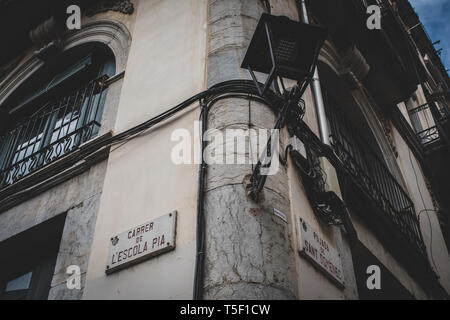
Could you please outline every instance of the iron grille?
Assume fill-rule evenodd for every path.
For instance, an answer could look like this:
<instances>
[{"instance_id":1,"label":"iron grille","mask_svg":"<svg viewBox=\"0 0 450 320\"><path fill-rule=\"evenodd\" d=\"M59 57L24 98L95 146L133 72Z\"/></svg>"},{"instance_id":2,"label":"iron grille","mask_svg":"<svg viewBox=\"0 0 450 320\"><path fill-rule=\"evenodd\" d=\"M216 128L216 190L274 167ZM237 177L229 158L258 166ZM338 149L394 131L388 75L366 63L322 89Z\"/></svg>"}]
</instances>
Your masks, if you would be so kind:
<instances>
[{"instance_id":1,"label":"iron grille","mask_svg":"<svg viewBox=\"0 0 450 320\"><path fill-rule=\"evenodd\" d=\"M430 109L429 104L424 104L420 106L415 108L408 111L414 129L418 137L423 145L426 146L440 139L439 129L436 124ZM438 108L438 120L440 123L444 123L449 120L449 112L447 106L442 108Z\"/></svg>"},{"instance_id":2,"label":"iron grille","mask_svg":"<svg viewBox=\"0 0 450 320\"><path fill-rule=\"evenodd\" d=\"M421 142L424 146L426 146L438 140L439 140L439 132L437 126L433 126L419 132L417 132L417 136L418 136Z\"/></svg>"},{"instance_id":3,"label":"iron grille","mask_svg":"<svg viewBox=\"0 0 450 320\"><path fill-rule=\"evenodd\" d=\"M336 153L356 182L359 188L363 190L377 206L387 219L410 245L421 254L425 254L425 248L421 232L418 218L415 213L415 209L412 201L391 173L385 164L351 124L337 104L332 99L328 93L324 89L324 96L326 97L327 111L330 124L332 145Z\"/></svg>"},{"instance_id":4,"label":"iron grille","mask_svg":"<svg viewBox=\"0 0 450 320\"><path fill-rule=\"evenodd\" d=\"M0 137L0 189L19 180L33 172L51 163L72 151L82 144L98 134L102 112L104 81L105 77L101 77L76 90L71 93L45 103L35 112L27 118L22 120L10 130Z\"/></svg>"}]
</instances>

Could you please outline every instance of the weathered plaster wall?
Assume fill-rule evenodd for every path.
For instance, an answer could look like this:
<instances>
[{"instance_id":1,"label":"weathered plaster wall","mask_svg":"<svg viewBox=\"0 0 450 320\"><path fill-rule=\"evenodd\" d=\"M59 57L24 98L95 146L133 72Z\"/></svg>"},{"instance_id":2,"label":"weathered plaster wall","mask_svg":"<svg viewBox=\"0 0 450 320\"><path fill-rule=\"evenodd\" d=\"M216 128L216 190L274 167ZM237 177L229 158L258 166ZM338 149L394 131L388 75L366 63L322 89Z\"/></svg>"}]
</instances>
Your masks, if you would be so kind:
<instances>
[{"instance_id":1,"label":"weathered plaster wall","mask_svg":"<svg viewBox=\"0 0 450 320\"><path fill-rule=\"evenodd\" d=\"M175 165L171 159L172 148L178 143L171 143L171 136L174 130L182 128L187 129L194 139L194 122L199 116L198 104L194 106L112 152L107 165L107 172L96 225L87 277L87 284L83 299L192 299L195 250L195 230L198 165ZM143 0L137 2L132 44L121 96L117 120L114 131L118 133L143 122L172 107L204 89L206 38L206 18L207 8L204 1L192 0L187 1L167 0ZM141 224L168 213L174 210L178 211L176 250L107 276L105 270L111 236L118 234L134 226Z\"/></svg>"},{"instance_id":2,"label":"weathered plaster wall","mask_svg":"<svg viewBox=\"0 0 450 320\"><path fill-rule=\"evenodd\" d=\"M323 222L320 222L313 211L306 195L300 174L290 160L288 163L288 170L290 193L292 221L301 218L306 222L340 253L344 275L345 286L344 291L333 283L320 271L304 258L297 254L296 257L296 263L298 276L299 298L307 300L328 299L336 300L345 299L357 299L358 295L356 287L356 282L354 274L352 257L348 243L343 237L339 227L326 226ZM294 236L294 244L295 252L299 251L298 244L296 226L292 225ZM312 106L312 100L306 99L307 106Z\"/></svg>"},{"instance_id":3,"label":"weathered plaster wall","mask_svg":"<svg viewBox=\"0 0 450 320\"><path fill-rule=\"evenodd\" d=\"M439 280L443 287L450 293L450 260L439 222L427 184L426 179L414 154L408 149L407 145L397 130L393 128L394 137L399 150L399 156L397 160L401 168L406 181L408 191L411 196L420 219L421 230L427 250L430 263L432 267L439 276ZM405 118L412 127L412 122L408 113L408 108L413 109L427 103L423 90L419 85L415 93L415 99L411 98L407 103L401 103L398 106ZM426 110L417 114L423 130L435 126L430 110Z\"/></svg>"},{"instance_id":4,"label":"weathered plaster wall","mask_svg":"<svg viewBox=\"0 0 450 320\"><path fill-rule=\"evenodd\" d=\"M439 277L439 281L450 295L450 258L435 209L433 203L430 193L427 187L424 175L417 160L409 149L406 143L395 128L393 128L393 133L399 152L398 162L406 182L408 192L415 207L416 213L419 217L420 225L423 238L427 251L430 264Z\"/></svg>"}]
</instances>

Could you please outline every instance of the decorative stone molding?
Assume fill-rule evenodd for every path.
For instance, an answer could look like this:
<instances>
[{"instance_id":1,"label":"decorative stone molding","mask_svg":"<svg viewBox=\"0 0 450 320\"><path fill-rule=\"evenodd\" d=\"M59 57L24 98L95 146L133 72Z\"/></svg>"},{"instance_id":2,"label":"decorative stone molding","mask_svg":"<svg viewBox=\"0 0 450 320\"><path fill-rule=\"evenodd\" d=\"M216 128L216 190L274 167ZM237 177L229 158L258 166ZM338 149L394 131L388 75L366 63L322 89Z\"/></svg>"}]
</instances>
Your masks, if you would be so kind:
<instances>
[{"instance_id":1,"label":"decorative stone molding","mask_svg":"<svg viewBox=\"0 0 450 320\"><path fill-rule=\"evenodd\" d=\"M127 14L130 15L134 13L134 5L128 0L103 0L93 5L85 12L86 16L91 17L95 15L103 12L112 11L119 12L123 14Z\"/></svg>"},{"instance_id":2,"label":"decorative stone molding","mask_svg":"<svg viewBox=\"0 0 450 320\"><path fill-rule=\"evenodd\" d=\"M362 54L356 46L352 46L345 52L342 58L341 64L340 73L347 81L352 88L356 88L359 86L359 82L363 80L366 77L370 70L370 67L366 60Z\"/></svg>"},{"instance_id":3,"label":"decorative stone molding","mask_svg":"<svg viewBox=\"0 0 450 320\"><path fill-rule=\"evenodd\" d=\"M29 35L32 42L37 48L41 48L51 42L61 37L62 31L57 24L54 16L52 16L34 29L30 31Z\"/></svg>"},{"instance_id":4,"label":"decorative stone molding","mask_svg":"<svg viewBox=\"0 0 450 320\"><path fill-rule=\"evenodd\" d=\"M381 116L379 119L383 129L385 135L395 157L398 158L399 154L393 138L392 135L392 131L390 126L390 122L385 118Z\"/></svg>"},{"instance_id":5,"label":"decorative stone molding","mask_svg":"<svg viewBox=\"0 0 450 320\"><path fill-rule=\"evenodd\" d=\"M37 57L33 55L31 58L27 59L21 64L8 76L0 83L0 107L3 103L15 89L16 89L30 76L45 63Z\"/></svg>"},{"instance_id":6,"label":"decorative stone molding","mask_svg":"<svg viewBox=\"0 0 450 320\"><path fill-rule=\"evenodd\" d=\"M2 80L2 79L8 75L11 72L18 66L25 56L24 52L23 54L17 56L11 61L5 65L1 66L0 69L0 84Z\"/></svg>"},{"instance_id":7,"label":"decorative stone molding","mask_svg":"<svg viewBox=\"0 0 450 320\"><path fill-rule=\"evenodd\" d=\"M362 55L359 55L357 49L353 48L348 51L346 59L338 54L336 49L331 42L326 41L320 53L319 61L325 64L340 78L345 78L342 71L352 65L353 70L354 88L347 80L346 82L351 88L353 99L366 120L372 134L382 152L384 158L388 166L404 187L405 184L403 180L402 175L395 158L399 155L392 136L389 121L384 118L380 108L363 85L354 74L358 74L360 77L364 78L368 71L369 66Z\"/></svg>"},{"instance_id":8,"label":"decorative stone molding","mask_svg":"<svg viewBox=\"0 0 450 320\"><path fill-rule=\"evenodd\" d=\"M125 70L130 46L131 46L131 35L125 25L118 21L106 19L103 19L95 21L83 25L81 30L77 32L68 34L64 40L65 44L63 52L79 45L90 42L99 42L109 47L114 54L116 61L116 73L119 73Z\"/></svg>"},{"instance_id":9,"label":"decorative stone molding","mask_svg":"<svg viewBox=\"0 0 450 320\"><path fill-rule=\"evenodd\" d=\"M112 20L98 20L84 25L80 31L70 33L63 37L64 43L63 52L82 44L92 42L99 42L109 47L114 54L116 61L116 74L125 70L129 50L131 43L131 35L125 26L120 22ZM35 54L21 64L6 78L0 84L0 106L9 97L12 92L16 89L44 64Z\"/></svg>"},{"instance_id":10,"label":"decorative stone molding","mask_svg":"<svg viewBox=\"0 0 450 320\"><path fill-rule=\"evenodd\" d=\"M62 40L62 36L65 31L56 23L56 19L53 15L52 17L45 21L34 29L30 31L29 35L31 40L38 50L34 54L40 58L40 59L45 61L51 58L57 54L61 51L64 45Z\"/></svg>"}]
</instances>

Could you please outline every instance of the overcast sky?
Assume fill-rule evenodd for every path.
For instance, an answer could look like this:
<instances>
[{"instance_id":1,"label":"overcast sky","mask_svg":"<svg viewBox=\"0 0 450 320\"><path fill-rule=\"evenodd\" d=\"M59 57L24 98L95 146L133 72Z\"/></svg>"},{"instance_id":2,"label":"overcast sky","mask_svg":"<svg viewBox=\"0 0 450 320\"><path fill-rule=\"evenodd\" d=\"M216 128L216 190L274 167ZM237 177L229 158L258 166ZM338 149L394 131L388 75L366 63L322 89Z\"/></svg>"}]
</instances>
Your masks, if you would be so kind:
<instances>
[{"instance_id":1,"label":"overcast sky","mask_svg":"<svg viewBox=\"0 0 450 320\"><path fill-rule=\"evenodd\" d=\"M447 69L450 68L450 0L410 0L413 7L414 7L432 40L434 42L441 39L441 43L435 46L436 49L443 48L441 58Z\"/></svg>"}]
</instances>

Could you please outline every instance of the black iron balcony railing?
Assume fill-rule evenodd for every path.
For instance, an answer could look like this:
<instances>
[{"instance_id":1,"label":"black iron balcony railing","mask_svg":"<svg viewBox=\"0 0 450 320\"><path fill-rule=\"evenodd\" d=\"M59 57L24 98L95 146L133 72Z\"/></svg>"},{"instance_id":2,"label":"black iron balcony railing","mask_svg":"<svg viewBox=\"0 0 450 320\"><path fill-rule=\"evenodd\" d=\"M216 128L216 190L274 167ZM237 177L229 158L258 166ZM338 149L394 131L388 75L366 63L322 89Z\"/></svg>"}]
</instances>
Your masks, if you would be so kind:
<instances>
[{"instance_id":1,"label":"black iron balcony railing","mask_svg":"<svg viewBox=\"0 0 450 320\"><path fill-rule=\"evenodd\" d=\"M438 140L439 140L439 134L437 126L433 126L424 130L417 132L417 135L424 146L426 146Z\"/></svg>"},{"instance_id":2,"label":"black iron balcony railing","mask_svg":"<svg viewBox=\"0 0 450 320\"><path fill-rule=\"evenodd\" d=\"M432 114L430 110L429 104L425 104L408 111L413 127L417 135L421 142L425 147L439 140L440 138L439 128L436 124ZM437 122L444 123L450 119L450 115L448 109L446 107L438 109L438 117Z\"/></svg>"},{"instance_id":3,"label":"black iron balcony railing","mask_svg":"<svg viewBox=\"0 0 450 320\"><path fill-rule=\"evenodd\" d=\"M0 137L0 189L5 187L17 181L69 153L85 142L98 134L103 104L104 77L91 81L83 87L71 93L45 103L34 113L21 121L11 129Z\"/></svg>"},{"instance_id":4,"label":"black iron balcony railing","mask_svg":"<svg viewBox=\"0 0 450 320\"><path fill-rule=\"evenodd\" d=\"M387 219L404 239L421 255L425 254L425 249L418 219L416 215L413 203L407 194L397 181L385 164L365 140L361 136L345 117L338 105L334 102L326 91L324 91L324 97L326 98L327 112L330 124L332 145L336 153L343 163L347 171L351 174L359 189L369 196Z\"/></svg>"}]
</instances>

